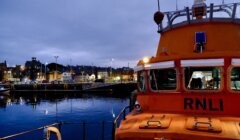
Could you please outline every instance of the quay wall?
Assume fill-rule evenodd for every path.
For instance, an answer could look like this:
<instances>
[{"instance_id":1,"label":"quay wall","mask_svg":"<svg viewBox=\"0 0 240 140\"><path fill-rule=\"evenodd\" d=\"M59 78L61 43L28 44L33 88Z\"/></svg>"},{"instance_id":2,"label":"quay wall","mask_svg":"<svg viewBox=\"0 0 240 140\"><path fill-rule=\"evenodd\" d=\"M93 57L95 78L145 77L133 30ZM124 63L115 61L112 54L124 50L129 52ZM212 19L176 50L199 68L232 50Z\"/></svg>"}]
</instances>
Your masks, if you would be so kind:
<instances>
[{"instance_id":1,"label":"quay wall","mask_svg":"<svg viewBox=\"0 0 240 140\"><path fill-rule=\"evenodd\" d=\"M54 95L65 94L69 94L80 95L84 93L85 94L95 94L105 96L129 96L133 90L134 91L136 88L136 83L81 83L61 84L47 84L43 83L45 84L13 84L9 85L10 91L10 93L15 94L28 95L34 93L38 93L45 94L45 93Z\"/></svg>"}]
</instances>

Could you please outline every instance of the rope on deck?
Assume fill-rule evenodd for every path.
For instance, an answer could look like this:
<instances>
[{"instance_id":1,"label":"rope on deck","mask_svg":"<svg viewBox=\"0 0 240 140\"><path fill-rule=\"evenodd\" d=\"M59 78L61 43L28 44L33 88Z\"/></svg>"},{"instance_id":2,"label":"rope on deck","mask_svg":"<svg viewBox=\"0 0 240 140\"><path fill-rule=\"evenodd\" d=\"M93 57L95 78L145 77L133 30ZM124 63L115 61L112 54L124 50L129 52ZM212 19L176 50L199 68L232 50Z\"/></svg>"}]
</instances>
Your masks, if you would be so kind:
<instances>
[{"instance_id":1,"label":"rope on deck","mask_svg":"<svg viewBox=\"0 0 240 140\"><path fill-rule=\"evenodd\" d=\"M44 130L42 129L47 128L51 126L59 125L61 123L55 123L45 126L43 126L38 128L26 131L11 135L0 138L0 140L4 140L7 139L21 135L36 131L40 130Z\"/></svg>"}]
</instances>

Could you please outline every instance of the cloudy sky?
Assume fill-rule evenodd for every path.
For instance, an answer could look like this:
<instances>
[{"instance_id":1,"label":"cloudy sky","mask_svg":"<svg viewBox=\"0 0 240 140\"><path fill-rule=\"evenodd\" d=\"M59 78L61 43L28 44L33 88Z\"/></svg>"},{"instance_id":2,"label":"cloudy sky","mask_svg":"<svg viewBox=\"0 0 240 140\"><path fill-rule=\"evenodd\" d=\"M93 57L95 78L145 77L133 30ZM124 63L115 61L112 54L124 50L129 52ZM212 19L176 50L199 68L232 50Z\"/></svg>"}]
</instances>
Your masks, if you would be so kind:
<instances>
[{"instance_id":1,"label":"cloudy sky","mask_svg":"<svg viewBox=\"0 0 240 140\"><path fill-rule=\"evenodd\" d=\"M31 57L35 57L43 63L47 62L50 63L55 61L54 56L59 56L58 63L66 65L71 64L105 66L121 67L130 65L131 67L135 66L138 60L145 56L155 56L160 35L156 33L157 27L153 21L153 15L157 8L157 0L0 0L0 62L6 60L9 66L17 64L23 65L26 60L31 60ZM176 4L176 0L160 0L161 10L164 11L175 10ZM192 5L192 0L178 0L178 9ZM220 4L223 0L207 0L207 3L213 3ZM240 2L237 0L225 0L225 2Z\"/></svg>"}]
</instances>

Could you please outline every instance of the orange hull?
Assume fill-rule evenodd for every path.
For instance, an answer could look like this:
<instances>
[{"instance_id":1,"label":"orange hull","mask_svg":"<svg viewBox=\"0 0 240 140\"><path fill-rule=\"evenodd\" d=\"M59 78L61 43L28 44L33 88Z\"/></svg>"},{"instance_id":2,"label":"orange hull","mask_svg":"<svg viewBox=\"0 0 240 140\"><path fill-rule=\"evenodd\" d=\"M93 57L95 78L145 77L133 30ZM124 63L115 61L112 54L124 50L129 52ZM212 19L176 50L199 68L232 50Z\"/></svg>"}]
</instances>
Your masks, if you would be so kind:
<instances>
[{"instance_id":1,"label":"orange hull","mask_svg":"<svg viewBox=\"0 0 240 140\"><path fill-rule=\"evenodd\" d=\"M135 69L138 75L138 86L137 101L141 107L141 111L136 109L129 114L120 124L115 133L115 140L240 140L240 43L240 17L236 17L236 9L240 9L240 3L231 4L223 6L214 6L212 3L210 7L205 7L204 2L197 2L191 10L187 9L174 12L165 12L168 21L168 25L164 29L161 23L157 20L161 36L156 56L140 61ZM232 11L228 11L229 17L225 18L214 17L215 13L221 11L226 12L226 7L230 7ZM173 21L178 17L187 18L187 20L175 24ZM201 13L194 13L194 10L199 11ZM162 13L157 15L162 18ZM190 16L193 16L191 20Z\"/></svg>"}]
</instances>

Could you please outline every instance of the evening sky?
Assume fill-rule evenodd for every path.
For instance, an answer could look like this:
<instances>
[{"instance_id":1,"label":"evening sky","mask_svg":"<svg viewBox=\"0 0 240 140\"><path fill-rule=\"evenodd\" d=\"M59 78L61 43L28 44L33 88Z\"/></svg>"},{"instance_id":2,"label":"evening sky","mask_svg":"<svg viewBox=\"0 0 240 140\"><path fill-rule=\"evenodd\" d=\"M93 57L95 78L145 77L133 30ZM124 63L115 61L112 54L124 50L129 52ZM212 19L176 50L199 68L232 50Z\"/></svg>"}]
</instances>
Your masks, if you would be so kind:
<instances>
[{"instance_id":1,"label":"evening sky","mask_svg":"<svg viewBox=\"0 0 240 140\"><path fill-rule=\"evenodd\" d=\"M0 62L7 60L8 66L17 65L24 65L25 61L35 57L43 63L50 63L55 61L54 56L59 56L58 63L66 65L86 65L107 66L120 67L129 65L132 67L136 65L138 60L145 56L155 56L160 35L157 32L157 27L153 20L153 15L157 8L157 0L0 0ZM160 0L160 6L162 11L176 10L176 0ZM186 6L192 7L192 0L178 0L178 9L182 9ZM207 0L207 4L211 3L220 4L223 0ZM240 2L236 0L225 0L225 2Z\"/></svg>"}]
</instances>

